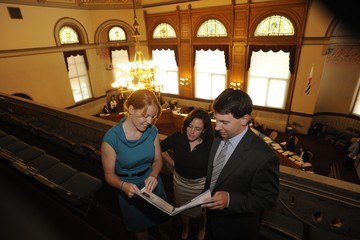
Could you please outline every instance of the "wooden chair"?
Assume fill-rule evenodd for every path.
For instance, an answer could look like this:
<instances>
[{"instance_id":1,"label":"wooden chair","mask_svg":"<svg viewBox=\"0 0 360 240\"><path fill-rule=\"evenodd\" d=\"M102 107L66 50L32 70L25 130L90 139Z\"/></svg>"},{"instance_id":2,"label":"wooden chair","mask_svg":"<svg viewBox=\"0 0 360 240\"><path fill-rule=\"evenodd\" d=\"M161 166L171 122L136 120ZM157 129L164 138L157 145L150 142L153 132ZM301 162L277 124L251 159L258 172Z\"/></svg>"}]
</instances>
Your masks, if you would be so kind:
<instances>
[{"instance_id":1,"label":"wooden chair","mask_svg":"<svg viewBox=\"0 0 360 240\"><path fill-rule=\"evenodd\" d=\"M278 135L278 132L277 131L273 131L271 132L269 137L274 141L275 141Z\"/></svg>"},{"instance_id":2,"label":"wooden chair","mask_svg":"<svg viewBox=\"0 0 360 240\"><path fill-rule=\"evenodd\" d=\"M307 151L308 157L308 161L310 162L311 161L313 157L313 153L311 151Z\"/></svg>"}]
</instances>

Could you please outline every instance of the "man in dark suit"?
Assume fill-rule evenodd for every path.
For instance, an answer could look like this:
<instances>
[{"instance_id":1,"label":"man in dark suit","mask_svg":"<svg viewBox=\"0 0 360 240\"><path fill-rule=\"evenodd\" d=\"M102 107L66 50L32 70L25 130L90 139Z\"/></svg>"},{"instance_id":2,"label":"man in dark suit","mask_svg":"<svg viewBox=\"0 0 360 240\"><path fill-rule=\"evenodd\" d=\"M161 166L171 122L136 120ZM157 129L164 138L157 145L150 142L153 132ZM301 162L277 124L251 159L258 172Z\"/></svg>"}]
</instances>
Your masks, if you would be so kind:
<instances>
[{"instance_id":1,"label":"man in dark suit","mask_svg":"<svg viewBox=\"0 0 360 240\"><path fill-rule=\"evenodd\" d=\"M288 138L284 147L285 152L286 151L289 151L294 152L296 148L295 140L295 136L293 132L288 133L290 134L289 138Z\"/></svg>"},{"instance_id":2,"label":"man in dark suit","mask_svg":"<svg viewBox=\"0 0 360 240\"><path fill-rule=\"evenodd\" d=\"M213 202L201 205L207 209L207 216L206 239L219 239L223 240L230 239L238 239L253 240L258 239L258 233L260 225L261 216L264 211L272 207L276 202L279 190L279 159L271 148L260 138L252 132L248 125L253 106L252 101L248 94L240 90L226 89L217 97L213 103L214 116L216 120L216 130L219 136L215 138L210 154L207 177L205 185L205 189L211 188ZM222 165L222 169L216 181L216 173L212 170L217 168L217 158L225 142L227 142L225 162Z\"/></svg>"}]
</instances>

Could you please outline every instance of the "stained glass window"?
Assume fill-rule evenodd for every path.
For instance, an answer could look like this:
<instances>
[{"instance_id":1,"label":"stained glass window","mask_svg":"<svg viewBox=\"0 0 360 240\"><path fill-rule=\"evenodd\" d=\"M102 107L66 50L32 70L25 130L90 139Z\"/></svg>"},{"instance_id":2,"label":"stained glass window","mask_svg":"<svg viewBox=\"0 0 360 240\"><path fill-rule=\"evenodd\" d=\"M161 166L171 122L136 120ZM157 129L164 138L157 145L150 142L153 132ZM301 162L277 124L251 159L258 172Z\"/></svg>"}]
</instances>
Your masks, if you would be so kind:
<instances>
[{"instance_id":1,"label":"stained glass window","mask_svg":"<svg viewBox=\"0 0 360 240\"><path fill-rule=\"evenodd\" d=\"M225 27L220 21L214 19L210 19L206 21L199 27L197 34L197 37L226 37L227 35L227 31Z\"/></svg>"},{"instance_id":2,"label":"stained glass window","mask_svg":"<svg viewBox=\"0 0 360 240\"><path fill-rule=\"evenodd\" d=\"M120 27L117 26L113 27L109 30L108 36L110 41L122 41L126 40L126 35L125 31Z\"/></svg>"},{"instance_id":3,"label":"stained glass window","mask_svg":"<svg viewBox=\"0 0 360 240\"><path fill-rule=\"evenodd\" d=\"M176 33L174 29L170 24L164 23L160 23L154 30L153 34L153 38L156 39L172 38L176 38Z\"/></svg>"},{"instance_id":4,"label":"stained glass window","mask_svg":"<svg viewBox=\"0 0 360 240\"><path fill-rule=\"evenodd\" d=\"M79 43L79 38L77 32L72 28L68 26L64 26L66 27L62 27L59 32L60 43L63 44L72 44Z\"/></svg>"},{"instance_id":5,"label":"stained glass window","mask_svg":"<svg viewBox=\"0 0 360 240\"><path fill-rule=\"evenodd\" d=\"M283 16L278 15L274 15L269 17L268 17L262 21L261 22L257 27L254 33L255 36L293 36L295 33L293 25L289 19Z\"/></svg>"}]
</instances>

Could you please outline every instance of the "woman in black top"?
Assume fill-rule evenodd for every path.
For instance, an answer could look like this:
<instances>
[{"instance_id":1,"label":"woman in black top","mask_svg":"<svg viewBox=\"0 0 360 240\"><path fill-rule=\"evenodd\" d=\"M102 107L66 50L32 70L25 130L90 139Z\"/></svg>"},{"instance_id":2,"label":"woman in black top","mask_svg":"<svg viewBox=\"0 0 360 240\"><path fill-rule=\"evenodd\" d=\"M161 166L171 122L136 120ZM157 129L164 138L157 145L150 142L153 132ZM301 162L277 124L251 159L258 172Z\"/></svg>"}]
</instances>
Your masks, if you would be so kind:
<instances>
[{"instance_id":1,"label":"woman in black top","mask_svg":"<svg viewBox=\"0 0 360 240\"><path fill-rule=\"evenodd\" d=\"M207 170L209 154L213 138L213 129L210 118L207 112L201 109L196 109L191 111L184 120L181 131L175 133L169 136L160 143L161 145L162 156L165 162L173 168L173 180L175 201L177 206L181 206L203 192ZM190 218L196 218L200 220L199 228L198 239L203 239L205 234L205 218L204 213L201 207L197 207L181 213L182 225L182 239L187 239L189 231L189 224ZM167 150L173 149L173 156L171 157Z\"/></svg>"}]
</instances>

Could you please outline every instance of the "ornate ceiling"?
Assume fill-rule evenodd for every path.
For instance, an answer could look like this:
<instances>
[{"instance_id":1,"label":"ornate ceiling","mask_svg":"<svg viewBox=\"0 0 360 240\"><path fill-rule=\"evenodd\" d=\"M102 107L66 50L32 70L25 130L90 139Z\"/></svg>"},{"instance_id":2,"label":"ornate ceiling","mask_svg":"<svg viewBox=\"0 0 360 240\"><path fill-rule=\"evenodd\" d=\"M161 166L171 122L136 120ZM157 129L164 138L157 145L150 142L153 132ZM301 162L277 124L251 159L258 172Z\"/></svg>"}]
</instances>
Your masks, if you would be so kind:
<instances>
[{"instance_id":1,"label":"ornate ceiling","mask_svg":"<svg viewBox=\"0 0 360 240\"><path fill-rule=\"evenodd\" d=\"M0 0L0 3L18 4L25 5L41 6L50 7L70 8L93 9L131 9L133 6L133 0ZM199 1L201 0L135 0L136 4L136 7L141 7L145 8L150 7L160 6L188 2Z\"/></svg>"}]
</instances>

